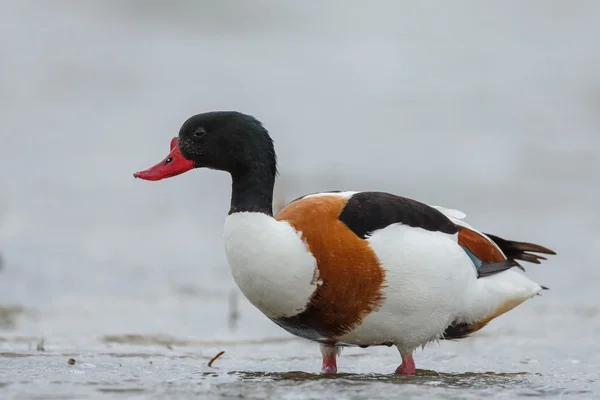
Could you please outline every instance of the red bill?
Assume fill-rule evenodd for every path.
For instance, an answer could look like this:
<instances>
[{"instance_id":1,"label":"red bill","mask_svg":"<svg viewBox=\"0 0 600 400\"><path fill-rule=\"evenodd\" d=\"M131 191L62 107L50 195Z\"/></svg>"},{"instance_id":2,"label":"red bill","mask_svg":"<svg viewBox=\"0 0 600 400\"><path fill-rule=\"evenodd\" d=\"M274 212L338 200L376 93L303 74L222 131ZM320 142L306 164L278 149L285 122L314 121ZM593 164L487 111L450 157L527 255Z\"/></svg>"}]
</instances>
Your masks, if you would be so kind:
<instances>
[{"instance_id":1,"label":"red bill","mask_svg":"<svg viewBox=\"0 0 600 400\"><path fill-rule=\"evenodd\" d=\"M175 137L171 140L170 147L170 152L166 158L157 164L145 170L134 173L133 177L151 181L156 181L182 174L194 168L194 162L187 159L181 154L179 147L179 137Z\"/></svg>"}]
</instances>

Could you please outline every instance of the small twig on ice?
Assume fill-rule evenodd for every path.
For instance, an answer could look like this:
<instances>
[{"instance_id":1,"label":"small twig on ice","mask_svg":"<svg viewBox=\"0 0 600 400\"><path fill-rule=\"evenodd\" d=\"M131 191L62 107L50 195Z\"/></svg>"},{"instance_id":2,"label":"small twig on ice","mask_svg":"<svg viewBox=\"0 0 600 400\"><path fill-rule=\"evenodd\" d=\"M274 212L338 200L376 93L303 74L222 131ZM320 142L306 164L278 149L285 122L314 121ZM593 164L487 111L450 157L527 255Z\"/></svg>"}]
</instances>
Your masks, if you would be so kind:
<instances>
[{"instance_id":1,"label":"small twig on ice","mask_svg":"<svg viewBox=\"0 0 600 400\"><path fill-rule=\"evenodd\" d=\"M222 355L226 352L223 351L221 351L217 354L209 361L208 366L211 367L212 367L212 363Z\"/></svg>"}]
</instances>

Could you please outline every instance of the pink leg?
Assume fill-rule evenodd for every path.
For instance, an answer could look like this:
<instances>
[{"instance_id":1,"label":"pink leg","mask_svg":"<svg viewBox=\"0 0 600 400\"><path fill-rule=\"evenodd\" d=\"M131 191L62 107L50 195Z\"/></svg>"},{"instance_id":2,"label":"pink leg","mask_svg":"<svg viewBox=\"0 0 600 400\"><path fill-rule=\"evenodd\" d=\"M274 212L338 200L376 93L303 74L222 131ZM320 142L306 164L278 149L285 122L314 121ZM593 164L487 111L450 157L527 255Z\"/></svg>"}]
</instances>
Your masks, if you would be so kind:
<instances>
[{"instance_id":1,"label":"pink leg","mask_svg":"<svg viewBox=\"0 0 600 400\"><path fill-rule=\"evenodd\" d=\"M332 374L337 373L337 368L336 357L339 352L339 348L335 346L321 344L320 347L321 350L323 363L321 372L324 374Z\"/></svg>"},{"instance_id":2,"label":"pink leg","mask_svg":"<svg viewBox=\"0 0 600 400\"><path fill-rule=\"evenodd\" d=\"M414 375L416 371L416 368L414 360L412 354L403 354L401 355L402 359L402 363L396 370L396 374L407 376Z\"/></svg>"}]
</instances>

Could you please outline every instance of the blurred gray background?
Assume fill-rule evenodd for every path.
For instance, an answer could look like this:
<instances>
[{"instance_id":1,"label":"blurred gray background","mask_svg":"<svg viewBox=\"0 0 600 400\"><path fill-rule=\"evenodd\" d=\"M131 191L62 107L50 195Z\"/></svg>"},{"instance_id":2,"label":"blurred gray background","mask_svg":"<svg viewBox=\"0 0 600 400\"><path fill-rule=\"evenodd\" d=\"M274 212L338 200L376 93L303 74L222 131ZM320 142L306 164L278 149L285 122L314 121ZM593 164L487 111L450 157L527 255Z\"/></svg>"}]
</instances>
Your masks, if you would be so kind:
<instances>
[{"instance_id":1,"label":"blurred gray background","mask_svg":"<svg viewBox=\"0 0 600 400\"><path fill-rule=\"evenodd\" d=\"M203 170L156 183L134 180L131 173L154 164L167 155L169 142L185 119L198 112L234 109L257 116L271 132L279 155L280 175L276 191L277 206L308 192L337 189L387 191L466 212L469 222L484 231L517 240L534 241L560 253L542 266L526 265L529 275L552 290L495 321L484 331L493 336L512 333L522 338L553 336L557 345L575 336L584 341L600 335L599 282L600 205L600 54L598 50L600 3L592 1L413 2L373 1L286 2L282 1L2 1L0 16L0 171L0 252L6 263L0 273L0 302L5 318L0 331L7 347L15 337L45 337L48 344L90 346L102 335L140 334L202 339L288 337L239 296L240 317L237 331L228 329L228 298L237 291L227 267L222 241L223 223L229 206L230 180L225 173Z\"/></svg>"}]
</instances>

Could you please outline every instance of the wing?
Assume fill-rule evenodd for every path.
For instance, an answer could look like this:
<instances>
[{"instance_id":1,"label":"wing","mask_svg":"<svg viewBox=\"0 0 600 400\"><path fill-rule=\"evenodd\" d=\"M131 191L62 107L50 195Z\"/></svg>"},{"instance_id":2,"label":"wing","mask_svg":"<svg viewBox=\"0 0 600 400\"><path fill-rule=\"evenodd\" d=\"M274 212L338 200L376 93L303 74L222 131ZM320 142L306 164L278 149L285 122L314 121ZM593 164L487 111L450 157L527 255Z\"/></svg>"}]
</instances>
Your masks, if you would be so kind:
<instances>
[{"instance_id":1,"label":"wing","mask_svg":"<svg viewBox=\"0 0 600 400\"><path fill-rule=\"evenodd\" d=\"M514 267L525 270L516 260L538 263L545 258L533 253L555 254L552 250L530 243L511 241L480 232L464 221L466 215L458 210L445 208L440 206L431 206L412 199L384 192L347 192L334 191L304 196L291 202L292 203L298 200L327 195L339 195L347 200L338 217L355 235L362 239L366 239L374 232L393 224L398 223L425 230L442 232L451 235L457 235L457 241L473 262L480 278L496 274Z\"/></svg>"},{"instance_id":2,"label":"wing","mask_svg":"<svg viewBox=\"0 0 600 400\"><path fill-rule=\"evenodd\" d=\"M489 234L478 231L463 220L467 216L459 210L448 209L438 206L432 206L445 214L455 223L459 226L458 242L468 254L478 269L479 277L484 277L498 273L513 267L524 269L516 260L520 260L540 264L540 260L546 260L546 258L540 255L531 253L556 254L554 251L542 246L531 243L506 240L494 235Z\"/></svg>"}]
</instances>

